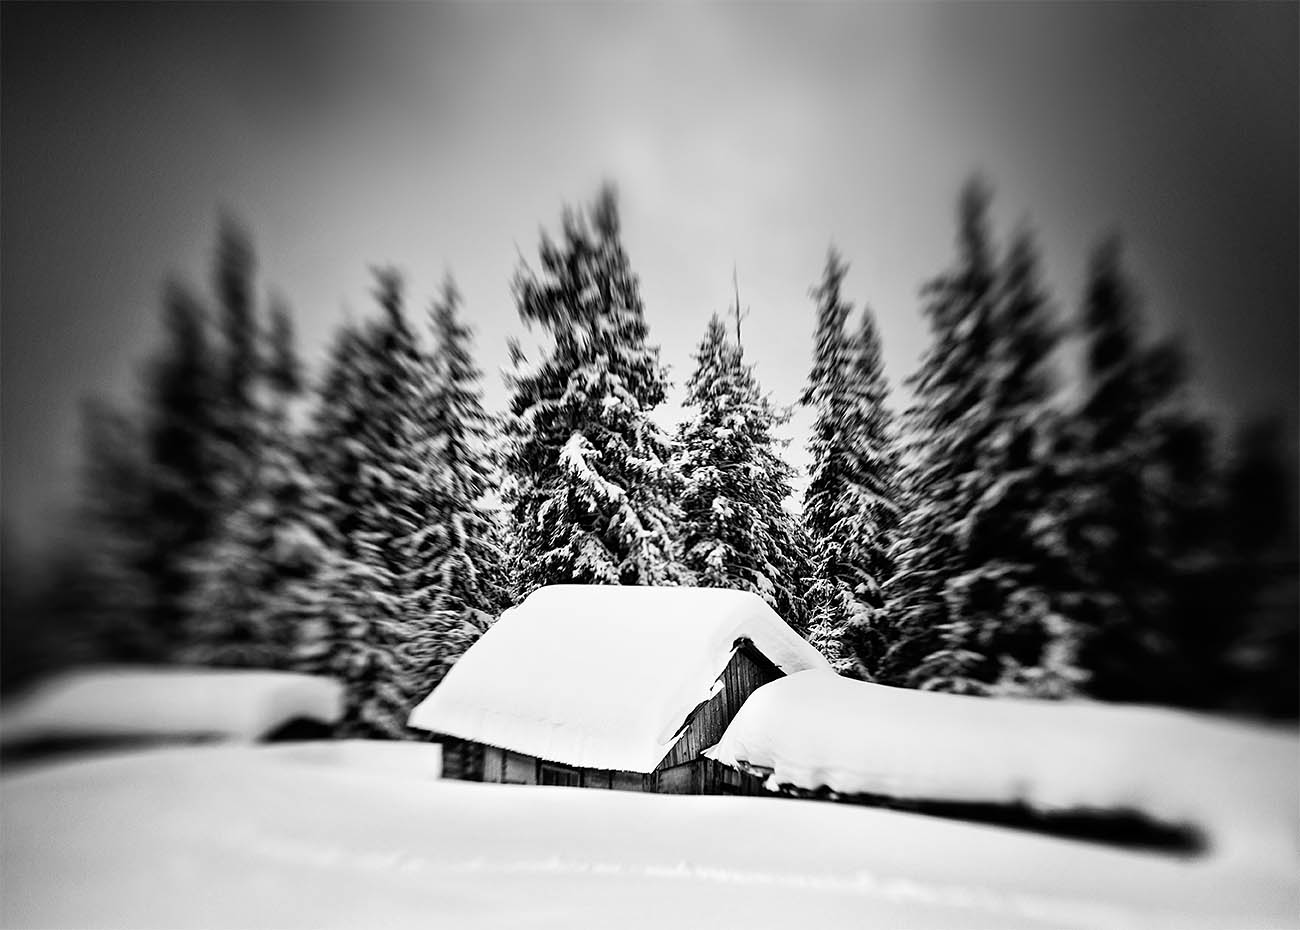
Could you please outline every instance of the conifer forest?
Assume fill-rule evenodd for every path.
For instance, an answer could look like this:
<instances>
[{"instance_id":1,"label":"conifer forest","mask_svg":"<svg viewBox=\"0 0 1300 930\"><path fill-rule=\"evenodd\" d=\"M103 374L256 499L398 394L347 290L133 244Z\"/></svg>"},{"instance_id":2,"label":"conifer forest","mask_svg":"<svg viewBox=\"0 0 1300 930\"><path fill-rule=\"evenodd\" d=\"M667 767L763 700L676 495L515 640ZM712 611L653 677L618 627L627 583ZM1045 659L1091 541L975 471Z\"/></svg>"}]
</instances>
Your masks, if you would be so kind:
<instances>
[{"instance_id":1,"label":"conifer forest","mask_svg":"<svg viewBox=\"0 0 1300 930\"><path fill-rule=\"evenodd\" d=\"M610 184L552 216L532 248L523 244L511 289L520 327L539 347L511 342L504 409L488 406L471 305L450 273L434 294L411 293L399 269L374 268L372 302L337 327L324 358L303 358L296 344L293 308L264 296L277 271L258 262L255 232L228 215L214 224L207 283L173 281L160 295L158 340L140 363L136 399L88 399L83 407L79 502L47 570L6 589L2 677L7 689L74 662L172 663L296 670L331 675L347 685L346 734L407 738L406 715L504 610L544 584L693 585L754 591L847 676L895 686L986 696L1149 703L1277 719L1297 716L1297 544L1295 490L1278 423L1224 424L1188 398L1194 368L1177 336L1151 336L1141 289L1118 237L1095 242L1081 293L1051 293L1031 227L994 228L991 184L976 176L952 196L949 260L915 285L914 305L886 309L923 317L929 343L903 384L888 383L872 294L849 293L844 279L854 257L829 248L822 268L807 267L808 300L779 312L803 320L807 377L800 396L772 397L746 353L741 304L698 308L698 342L690 359L664 360ZM795 410L810 416L806 475L793 466L780 430ZM683 418L670 429L657 416L675 380L684 392Z\"/></svg>"}]
</instances>

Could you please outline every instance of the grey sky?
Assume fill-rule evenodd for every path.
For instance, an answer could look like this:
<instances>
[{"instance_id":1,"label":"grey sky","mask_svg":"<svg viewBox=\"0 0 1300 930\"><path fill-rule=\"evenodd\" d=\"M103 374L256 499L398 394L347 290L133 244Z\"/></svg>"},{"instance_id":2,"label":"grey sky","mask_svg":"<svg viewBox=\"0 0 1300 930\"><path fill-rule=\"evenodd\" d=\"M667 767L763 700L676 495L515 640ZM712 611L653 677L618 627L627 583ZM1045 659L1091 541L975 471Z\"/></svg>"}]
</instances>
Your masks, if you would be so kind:
<instances>
[{"instance_id":1,"label":"grey sky","mask_svg":"<svg viewBox=\"0 0 1300 930\"><path fill-rule=\"evenodd\" d=\"M1122 231L1155 328L1187 335L1206 404L1227 415L1297 414L1298 27L1297 4L1119 5L362 5L149 4L88 7L3 5L2 105L3 515L24 538L43 537L75 483L78 399L88 394L129 397L157 333L160 284L168 273L205 285L216 217L223 205L245 219L255 235L264 280L293 306L305 355L313 362L344 312L370 312L368 265L392 262L404 270L421 309L445 270L455 273L477 332L490 400L500 403L506 337L521 334L508 289L519 254L534 257L539 226L555 227L563 203L588 200L603 177L620 185L627 246L641 281L653 335L680 386L709 314L730 302L732 262L739 267L747 352L778 402L792 403L806 374L813 316L807 293L833 240L850 260L849 295L877 309L891 379L911 372L927 338L916 299L918 285L948 261L955 191L977 169L994 184L1000 234L1027 220L1039 232L1048 274L1064 309L1074 309L1088 245L1111 228Z\"/></svg>"}]
</instances>

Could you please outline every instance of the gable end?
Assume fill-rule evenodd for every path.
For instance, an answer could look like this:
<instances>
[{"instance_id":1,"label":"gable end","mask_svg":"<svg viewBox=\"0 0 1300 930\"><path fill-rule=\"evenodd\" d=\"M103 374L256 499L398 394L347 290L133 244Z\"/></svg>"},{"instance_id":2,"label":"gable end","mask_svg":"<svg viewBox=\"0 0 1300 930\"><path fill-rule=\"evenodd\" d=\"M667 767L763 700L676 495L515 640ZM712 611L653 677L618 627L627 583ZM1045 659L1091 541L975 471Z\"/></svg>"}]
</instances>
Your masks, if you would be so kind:
<instances>
[{"instance_id":1,"label":"gable end","mask_svg":"<svg viewBox=\"0 0 1300 930\"><path fill-rule=\"evenodd\" d=\"M756 648L750 639L741 638L736 641L734 652L719 678L724 686L718 693L695 708L685 722L682 735L654 770L658 772L696 760L704 750L716 743L750 694L760 686L783 676L782 672Z\"/></svg>"}]
</instances>

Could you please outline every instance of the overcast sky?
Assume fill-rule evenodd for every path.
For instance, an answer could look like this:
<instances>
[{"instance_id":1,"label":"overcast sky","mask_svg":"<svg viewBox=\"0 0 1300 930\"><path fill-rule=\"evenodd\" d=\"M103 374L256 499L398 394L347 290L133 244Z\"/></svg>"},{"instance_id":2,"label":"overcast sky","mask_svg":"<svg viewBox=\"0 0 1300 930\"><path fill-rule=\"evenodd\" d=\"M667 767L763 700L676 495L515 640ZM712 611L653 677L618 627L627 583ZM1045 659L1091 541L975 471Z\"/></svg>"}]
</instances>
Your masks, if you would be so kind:
<instances>
[{"instance_id":1,"label":"overcast sky","mask_svg":"<svg viewBox=\"0 0 1300 930\"><path fill-rule=\"evenodd\" d=\"M680 389L710 313L729 304L733 263L739 271L747 353L778 403L792 403L808 370L813 313L807 293L833 240L849 260L848 296L877 310L890 378L901 381L927 343L916 291L951 255L954 197L964 177L978 170L993 184L999 235L1027 222L1037 231L1062 312L1075 309L1088 248L1103 232L1121 230L1155 331L1184 333L1194 356L1202 401L1224 418L1278 412L1293 429L1298 415L1298 29L1297 4L727 5L360 5L151 4L2 6L0 288L3 304L3 518L24 540L45 537L76 482L78 400L88 395L132 398L140 361L157 342L161 283L171 274L205 287L217 215L225 207L244 219L255 236L264 287L279 291L294 309L304 353L315 368L332 330L345 315L370 313L368 266L391 262L405 271L420 311L447 270L462 288L494 405L502 402L506 338L522 333L508 290L520 254L535 257L539 227L556 228L562 204L587 201L604 178L620 187L626 245L641 282L652 333Z\"/></svg>"}]
</instances>

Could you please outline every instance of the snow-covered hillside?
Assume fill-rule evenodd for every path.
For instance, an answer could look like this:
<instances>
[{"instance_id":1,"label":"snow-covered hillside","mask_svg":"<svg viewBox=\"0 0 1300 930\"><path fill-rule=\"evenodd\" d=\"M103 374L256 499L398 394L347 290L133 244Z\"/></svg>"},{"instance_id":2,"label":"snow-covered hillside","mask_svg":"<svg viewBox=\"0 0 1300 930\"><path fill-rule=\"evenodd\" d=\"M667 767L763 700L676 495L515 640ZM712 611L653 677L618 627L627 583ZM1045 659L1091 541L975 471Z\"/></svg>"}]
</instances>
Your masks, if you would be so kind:
<instances>
[{"instance_id":1,"label":"snow-covered hillside","mask_svg":"<svg viewBox=\"0 0 1300 930\"><path fill-rule=\"evenodd\" d=\"M5 927L585 927L828 928L1203 928L1294 927L1300 896L1294 863L1185 860L890 811L772 798L687 797L430 781L419 753L436 748L410 743L400 761L385 747L358 743L336 754L299 747L218 746L148 751L29 770L0 781L2 897L0 916ZM387 755L368 760L370 747Z\"/></svg>"}]
</instances>

